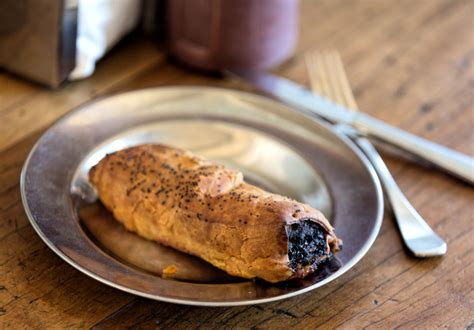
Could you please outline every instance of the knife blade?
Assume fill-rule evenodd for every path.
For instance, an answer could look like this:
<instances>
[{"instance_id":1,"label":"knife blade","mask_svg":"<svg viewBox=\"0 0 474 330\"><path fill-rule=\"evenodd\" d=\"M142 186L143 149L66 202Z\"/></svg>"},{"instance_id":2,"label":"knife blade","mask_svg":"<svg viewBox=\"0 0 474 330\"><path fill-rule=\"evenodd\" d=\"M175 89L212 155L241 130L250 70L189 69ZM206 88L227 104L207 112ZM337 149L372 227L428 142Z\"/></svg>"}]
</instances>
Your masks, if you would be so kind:
<instances>
[{"instance_id":1,"label":"knife blade","mask_svg":"<svg viewBox=\"0 0 474 330\"><path fill-rule=\"evenodd\" d=\"M355 112L324 97L316 94L293 81L260 71L234 69L225 71L229 75L250 83L265 92L274 96L299 111L311 116L315 115L336 124L340 123L350 125L356 129L362 135L367 135L387 142L412 154L461 179L474 186L474 158L422 138L385 123L361 112Z\"/></svg>"},{"instance_id":2,"label":"knife blade","mask_svg":"<svg viewBox=\"0 0 474 330\"><path fill-rule=\"evenodd\" d=\"M234 70L228 72L232 75L251 83L266 92L277 97L286 103L294 106L300 108L300 110L312 115L315 113L321 117L334 123L342 123L351 124L355 118L354 112L318 94L313 93L307 89L289 80L272 75L248 70Z\"/></svg>"}]
</instances>

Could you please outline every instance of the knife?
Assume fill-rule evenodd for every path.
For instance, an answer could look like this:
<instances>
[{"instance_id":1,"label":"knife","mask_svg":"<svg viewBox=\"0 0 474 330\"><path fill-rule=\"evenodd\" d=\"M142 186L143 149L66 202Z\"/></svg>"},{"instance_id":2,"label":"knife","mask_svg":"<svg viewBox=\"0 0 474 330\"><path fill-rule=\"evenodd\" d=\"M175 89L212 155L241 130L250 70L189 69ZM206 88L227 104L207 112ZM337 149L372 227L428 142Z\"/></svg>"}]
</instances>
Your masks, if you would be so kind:
<instances>
[{"instance_id":1,"label":"knife","mask_svg":"<svg viewBox=\"0 0 474 330\"><path fill-rule=\"evenodd\" d=\"M381 140L404 150L467 182L474 186L474 158L422 138L385 123L366 114L353 111L311 91L287 79L258 71L246 70L227 70L227 74L241 79L276 97L285 103L294 107L299 111L311 116L315 114L333 123L351 125L362 135L367 135Z\"/></svg>"}]
</instances>

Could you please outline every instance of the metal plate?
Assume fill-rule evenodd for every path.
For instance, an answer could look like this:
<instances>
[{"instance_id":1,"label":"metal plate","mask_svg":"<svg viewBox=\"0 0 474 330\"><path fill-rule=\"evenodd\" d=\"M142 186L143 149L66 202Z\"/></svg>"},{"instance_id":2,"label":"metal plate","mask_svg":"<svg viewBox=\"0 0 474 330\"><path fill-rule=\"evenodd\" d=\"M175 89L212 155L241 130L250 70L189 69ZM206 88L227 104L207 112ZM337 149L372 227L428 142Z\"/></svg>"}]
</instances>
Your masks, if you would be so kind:
<instances>
[{"instance_id":1,"label":"metal plate","mask_svg":"<svg viewBox=\"0 0 474 330\"><path fill-rule=\"evenodd\" d=\"M82 272L104 283L128 292L153 299L176 303L211 306L232 306L267 302L294 296L322 286L347 271L359 261L374 242L382 221L383 203L380 184L367 160L348 139L332 131L329 126L300 114L281 104L266 98L234 90L200 87L169 87L147 89L120 94L92 102L68 114L51 127L41 138L30 153L22 172L21 185L23 204L31 223L45 243L63 259ZM145 240L124 230L99 203L93 203L96 197L87 180L87 172L105 153L146 142L161 142L185 149L242 171L246 179L271 191L291 197L321 209L336 228L336 233L344 242L344 249L315 274L301 281L273 284L258 280L252 281L231 277L199 259ZM173 264L177 270L172 279L161 276L164 269Z\"/></svg>"}]
</instances>

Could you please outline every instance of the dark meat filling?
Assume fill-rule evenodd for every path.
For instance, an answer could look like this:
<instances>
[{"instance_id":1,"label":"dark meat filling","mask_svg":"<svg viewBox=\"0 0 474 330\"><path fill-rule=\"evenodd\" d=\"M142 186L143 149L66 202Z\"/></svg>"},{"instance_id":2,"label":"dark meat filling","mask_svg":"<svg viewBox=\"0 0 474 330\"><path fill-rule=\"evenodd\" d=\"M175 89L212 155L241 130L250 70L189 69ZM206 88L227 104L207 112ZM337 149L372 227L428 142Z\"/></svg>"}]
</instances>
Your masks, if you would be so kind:
<instances>
[{"instance_id":1,"label":"dark meat filling","mask_svg":"<svg viewBox=\"0 0 474 330\"><path fill-rule=\"evenodd\" d=\"M326 237L324 229L318 224L308 220L302 221L290 225L286 227L288 238L288 251L290 267L294 271L306 266L312 265L320 259L322 260L329 255L326 251Z\"/></svg>"}]
</instances>

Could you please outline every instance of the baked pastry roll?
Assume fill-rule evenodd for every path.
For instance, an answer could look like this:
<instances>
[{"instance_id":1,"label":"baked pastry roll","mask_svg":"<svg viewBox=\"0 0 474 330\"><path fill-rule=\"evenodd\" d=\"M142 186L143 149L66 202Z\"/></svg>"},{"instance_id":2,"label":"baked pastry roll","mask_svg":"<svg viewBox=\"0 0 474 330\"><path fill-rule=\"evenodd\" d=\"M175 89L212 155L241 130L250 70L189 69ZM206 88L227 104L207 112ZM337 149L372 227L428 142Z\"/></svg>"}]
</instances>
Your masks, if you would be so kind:
<instances>
[{"instance_id":1,"label":"baked pastry roll","mask_svg":"<svg viewBox=\"0 0 474 330\"><path fill-rule=\"evenodd\" d=\"M119 151L108 155L92 168L89 174L90 180L97 191L101 201L126 228L142 237L199 257L232 275L245 278L260 278L270 282L277 282L295 278L301 278L316 270L319 264L327 259L339 248L340 244L331 225L321 212L307 205L282 196L270 193L243 181L242 173L205 160L182 150L159 144L146 144Z\"/></svg>"}]
</instances>

